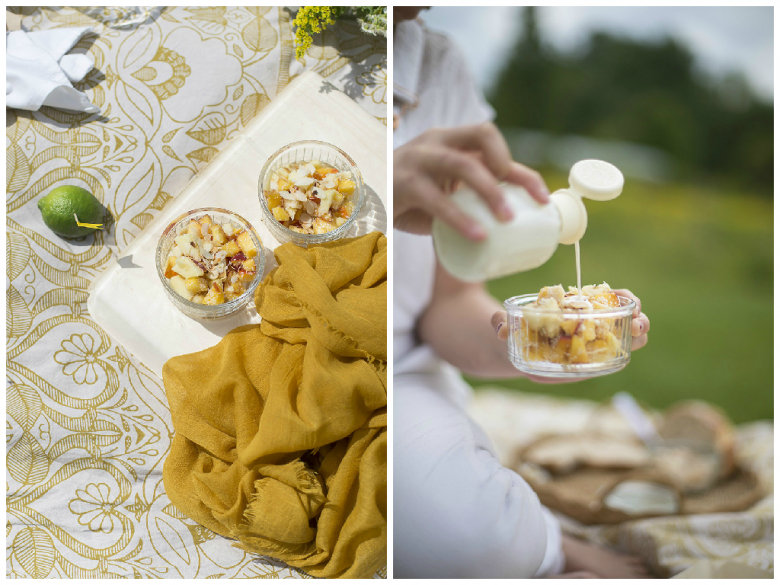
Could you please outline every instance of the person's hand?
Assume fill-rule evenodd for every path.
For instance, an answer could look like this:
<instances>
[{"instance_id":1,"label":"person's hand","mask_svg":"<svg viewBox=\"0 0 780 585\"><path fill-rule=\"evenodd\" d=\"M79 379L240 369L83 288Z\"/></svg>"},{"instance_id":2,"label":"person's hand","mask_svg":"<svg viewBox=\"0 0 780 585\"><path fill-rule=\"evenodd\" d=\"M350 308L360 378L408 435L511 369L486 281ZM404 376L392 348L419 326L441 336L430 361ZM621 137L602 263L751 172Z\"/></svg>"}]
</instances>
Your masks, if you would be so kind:
<instances>
[{"instance_id":1,"label":"person's hand","mask_svg":"<svg viewBox=\"0 0 780 585\"><path fill-rule=\"evenodd\" d=\"M539 173L512 160L508 147L503 137L494 125L486 124L449 129L431 129L393 152L393 219L395 228L415 234L430 234L433 217L437 217L470 239L478 242L487 236L481 225L451 202L449 197L460 181L470 186L487 204L497 219L504 222L512 219L512 213L498 184L504 181L522 186L540 203L549 203L549 192Z\"/></svg>"},{"instance_id":2,"label":"person's hand","mask_svg":"<svg viewBox=\"0 0 780 585\"><path fill-rule=\"evenodd\" d=\"M630 291L626 289L616 289L612 291L620 296L626 297L634 301L635 305L632 315L632 352L641 348L648 342L648 334L650 327L650 323L648 317L641 311L642 305L641 300Z\"/></svg>"},{"instance_id":3,"label":"person's hand","mask_svg":"<svg viewBox=\"0 0 780 585\"><path fill-rule=\"evenodd\" d=\"M641 300L627 289L616 289L612 291L620 296L626 297L634 301L636 305L632 314L632 351L640 349L647 343L650 324L648 317L641 310ZM503 341L508 340L508 327L506 323L507 316L506 311L501 310L494 313L491 319L491 323L499 339Z\"/></svg>"}]
</instances>

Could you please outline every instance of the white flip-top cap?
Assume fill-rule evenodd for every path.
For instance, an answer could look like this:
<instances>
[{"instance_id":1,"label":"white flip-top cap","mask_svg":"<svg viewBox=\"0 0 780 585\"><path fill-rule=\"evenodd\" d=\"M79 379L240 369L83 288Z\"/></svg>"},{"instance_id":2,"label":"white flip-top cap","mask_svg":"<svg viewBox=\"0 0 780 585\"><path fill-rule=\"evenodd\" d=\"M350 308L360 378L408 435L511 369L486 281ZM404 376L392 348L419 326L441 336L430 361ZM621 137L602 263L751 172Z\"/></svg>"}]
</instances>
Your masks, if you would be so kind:
<instances>
[{"instance_id":1,"label":"white flip-top cap","mask_svg":"<svg viewBox=\"0 0 780 585\"><path fill-rule=\"evenodd\" d=\"M616 198L621 194L624 183L624 178L621 172L613 165L603 161L590 159L577 162L571 169L569 177L570 190L582 197L600 201L608 201Z\"/></svg>"}]
</instances>

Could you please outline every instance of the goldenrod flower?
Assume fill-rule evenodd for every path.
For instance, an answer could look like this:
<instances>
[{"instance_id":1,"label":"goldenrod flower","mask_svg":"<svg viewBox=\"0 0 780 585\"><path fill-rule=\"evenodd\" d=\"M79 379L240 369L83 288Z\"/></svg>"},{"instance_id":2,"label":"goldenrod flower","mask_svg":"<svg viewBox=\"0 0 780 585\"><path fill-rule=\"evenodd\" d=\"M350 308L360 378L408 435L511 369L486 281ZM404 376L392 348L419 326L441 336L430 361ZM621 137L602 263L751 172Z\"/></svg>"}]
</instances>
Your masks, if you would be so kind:
<instances>
[{"instance_id":1,"label":"goldenrod flower","mask_svg":"<svg viewBox=\"0 0 780 585\"><path fill-rule=\"evenodd\" d=\"M329 25L334 23L333 12L330 7L312 6L300 8L292 24L297 27L295 39L296 39L296 58L301 59L312 43L312 34L320 33Z\"/></svg>"}]
</instances>

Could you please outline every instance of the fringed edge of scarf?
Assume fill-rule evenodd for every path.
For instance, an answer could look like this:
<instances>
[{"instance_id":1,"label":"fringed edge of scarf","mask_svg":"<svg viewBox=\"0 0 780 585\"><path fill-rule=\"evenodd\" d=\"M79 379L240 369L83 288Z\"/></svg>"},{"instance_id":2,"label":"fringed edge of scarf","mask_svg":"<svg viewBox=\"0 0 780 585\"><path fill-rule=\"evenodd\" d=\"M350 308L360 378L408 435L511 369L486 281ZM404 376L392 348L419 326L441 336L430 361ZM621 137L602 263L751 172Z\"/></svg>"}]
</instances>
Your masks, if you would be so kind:
<instances>
[{"instance_id":1,"label":"fringed edge of scarf","mask_svg":"<svg viewBox=\"0 0 780 585\"><path fill-rule=\"evenodd\" d=\"M313 314L324 322L329 331L335 334L345 341L351 347L357 352L361 354L376 371L381 375L387 376L387 360L382 360L362 349L357 340L333 326L329 320L323 316L321 312L313 308L306 302L299 298L297 299L301 306Z\"/></svg>"},{"instance_id":2,"label":"fringed edge of scarf","mask_svg":"<svg viewBox=\"0 0 780 585\"><path fill-rule=\"evenodd\" d=\"M253 486L255 491L249 499L241 523L231 531L231 535L240 541L233 546L258 554L265 554L276 556L282 560L303 560L319 552L316 548L316 541L295 545L270 539L255 533L250 528L257 519L259 503L262 499L268 480L275 481L281 480L268 476L255 480ZM323 493L324 483L317 477L317 473L306 466L304 461L294 461L296 485L290 487L302 493L316 501L320 508L325 504L327 498Z\"/></svg>"}]
</instances>

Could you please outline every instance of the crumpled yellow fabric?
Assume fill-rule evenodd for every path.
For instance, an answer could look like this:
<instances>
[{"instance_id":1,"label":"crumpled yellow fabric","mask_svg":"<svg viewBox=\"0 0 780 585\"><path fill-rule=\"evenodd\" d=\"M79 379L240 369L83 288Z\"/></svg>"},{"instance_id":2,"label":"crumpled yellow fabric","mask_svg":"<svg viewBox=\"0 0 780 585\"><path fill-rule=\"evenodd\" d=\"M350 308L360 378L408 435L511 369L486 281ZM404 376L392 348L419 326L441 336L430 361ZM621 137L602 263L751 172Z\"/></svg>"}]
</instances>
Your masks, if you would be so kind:
<instances>
[{"instance_id":1,"label":"crumpled yellow fabric","mask_svg":"<svg viewBox=\"0 0 780 585\"><path fill-rule=\"evenodd\" d=\"M166 491L173 504L195 521L224 536L236 538L246 550L280 559L317 577L367 578L386 564L387 509L387 241L379 232L304 249L288 243L274 250L279 265L256 290L255 302L263 323L234 330L212 349L170 359L162 370L176 434L162 472Z\"/></svg>"}]
</instances>

